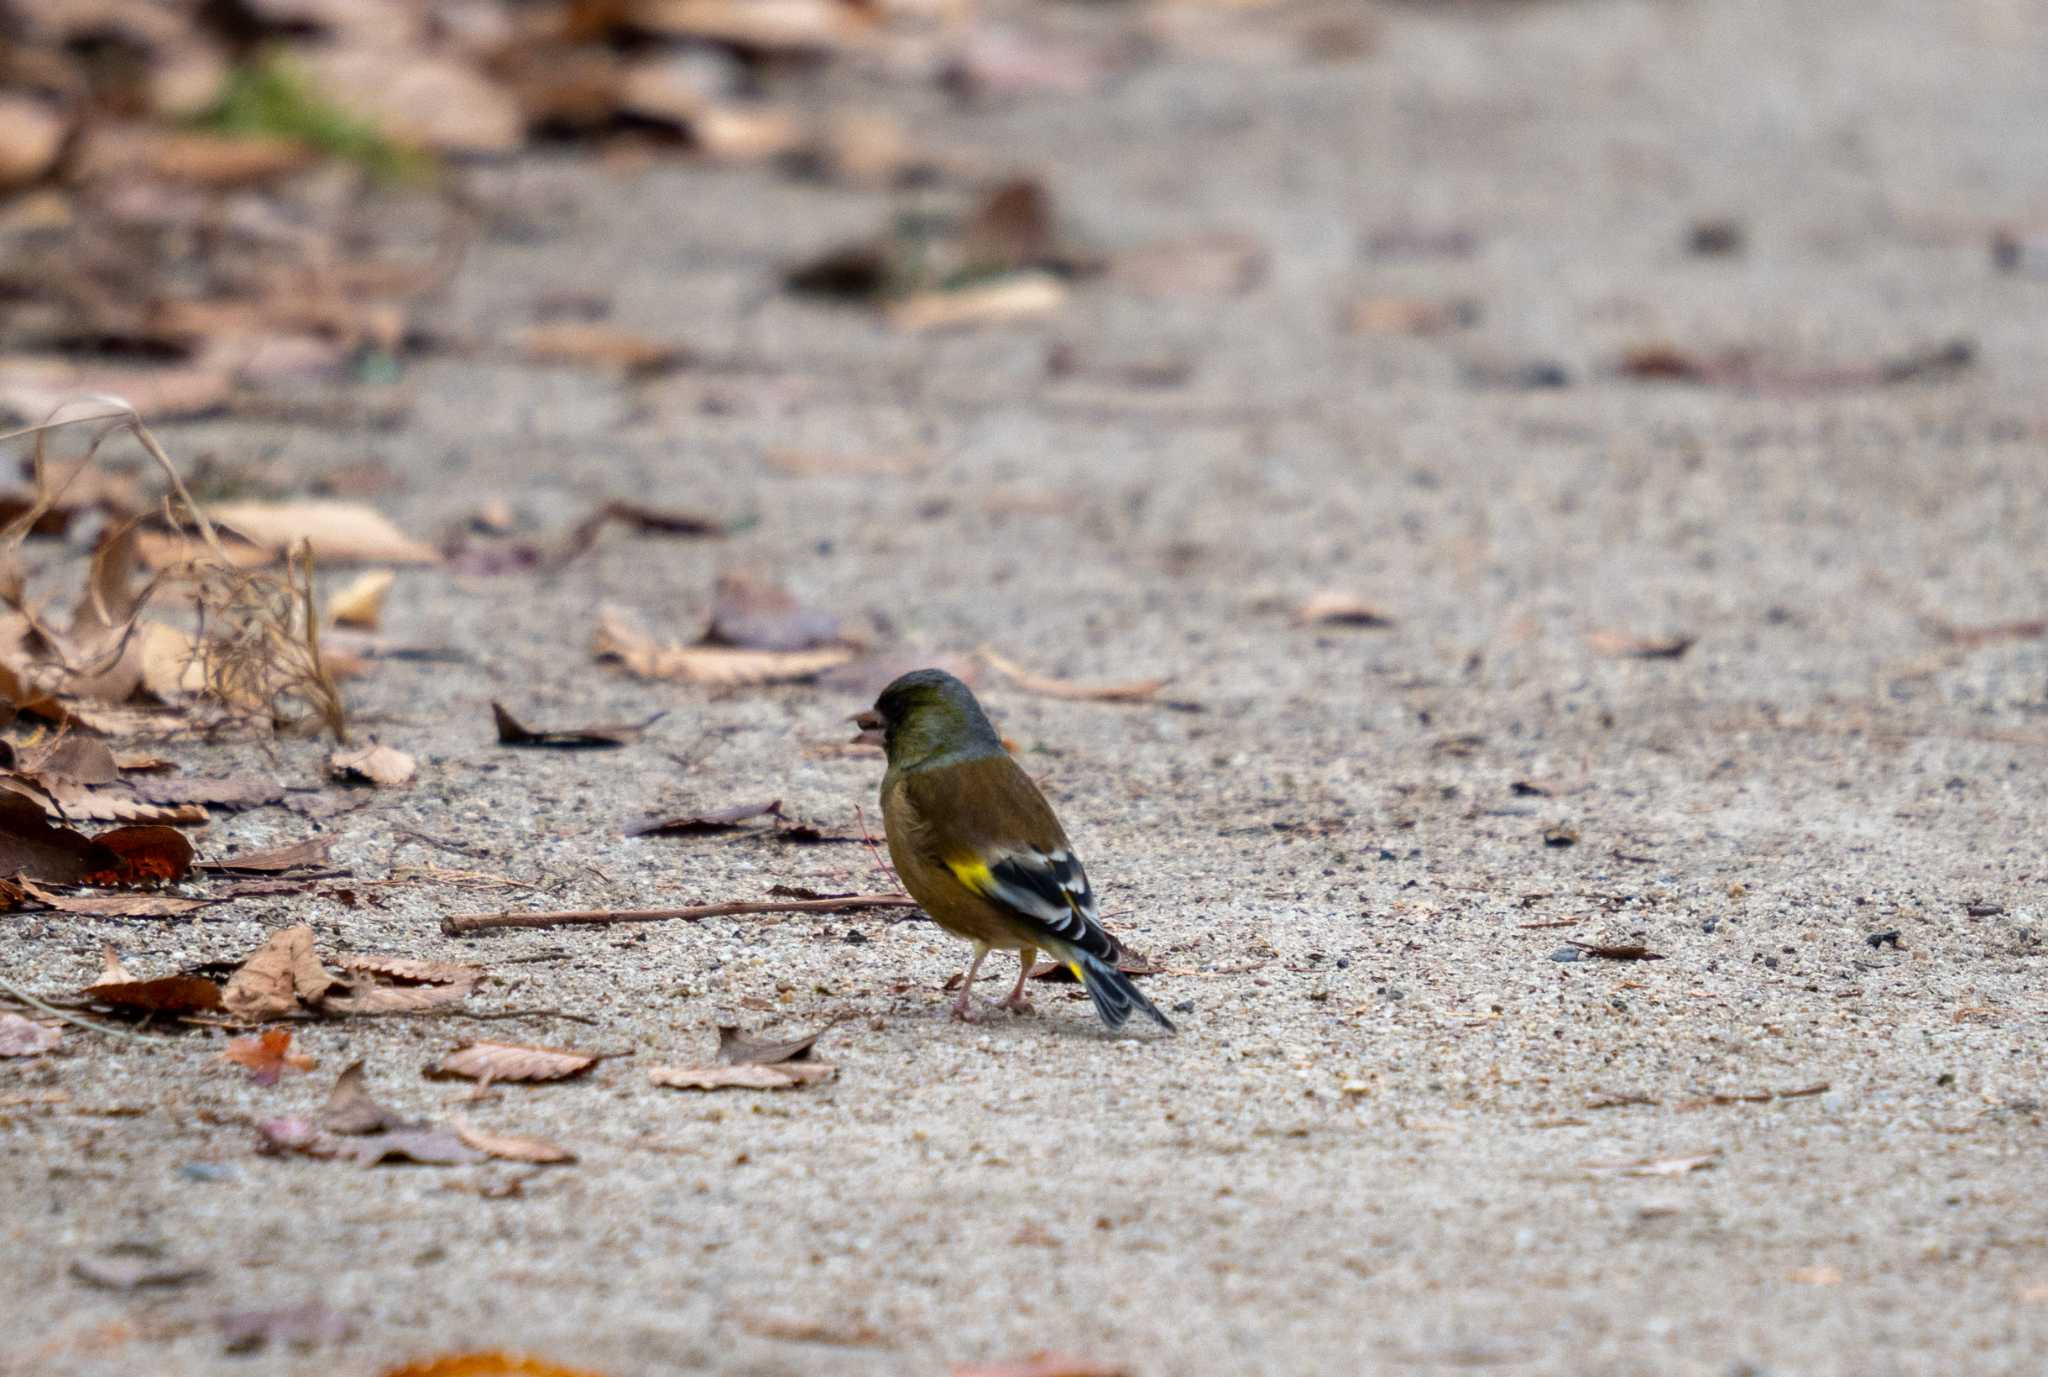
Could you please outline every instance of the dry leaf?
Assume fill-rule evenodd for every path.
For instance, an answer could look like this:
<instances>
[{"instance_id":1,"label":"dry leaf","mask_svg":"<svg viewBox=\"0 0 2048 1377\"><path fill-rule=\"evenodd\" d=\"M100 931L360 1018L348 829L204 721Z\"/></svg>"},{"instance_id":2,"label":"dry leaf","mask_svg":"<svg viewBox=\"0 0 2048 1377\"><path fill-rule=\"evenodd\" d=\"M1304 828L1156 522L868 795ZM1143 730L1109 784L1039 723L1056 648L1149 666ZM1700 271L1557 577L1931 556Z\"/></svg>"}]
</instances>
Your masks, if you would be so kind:
<instances>
[{"instance_id":1,"label":"dry leaf","mask_svg":"<svg viewBox=\"0 0 2048 1377\"><path fill-rule=\"evenodd\" d=\"M211 981L198 976L178 975L139 981L124 969L113 948L107 945L104 949L105 968L95 983L80 991L82 997L122 1009L179 1016L221 1009L223 1004L222 989Z\"/></svg>"},{"instance_id":2,"label":"dry leaf","mask_svg":"<svg viewBox=\"0 0 2048 1377\"><path fill-rule=\"evenodd\" d=\"M884 314L897 329L912 331L948 329L1040 319L1061 309L1069 292L1061 280L1047 272L1022 272L952 290L918 291L889 304Z\"/></svg>"},{"instance_id":3,"label":"dry leaf","mask_svg":"<svg viewBox=\"0 0 2048 1377\"><path fill-rule=\"evenodd\" d=\"M690 360L689 351L681 345L637 334L600 322L562 320L532 326L520 331L516 339L527 358L536 362L587 366L611 370L627 376L646 377L687 365Z\"/></svg>"},{"instance_id":4,"label":"dry leaf","mask_svg":"<svg viewBox=\"0 0 2048 1377\"><path fill-rule=\"evenodd\" d=\"M772 1065L743 1064L733 1065L665 1066L650 1068L649 1078L655 1085L669 1088L711 1090L728 1088L784 1089L803 1086L831 1079L836 1072L835 1067L808 1061L799 1061Z\"/></svg>"},{"instance_id":5,"label":"dry leaf","mask_svg":"<svg viewBox=\"0 0 2048 1377\"><path fill-rule=\"evenodd\" d=\"M1667 959L1664 955L1652 951L1642 944L1634 943L1607 944L1582 942L1566 939L1566 944L1592 957L1622 961L1657 961Z\"/></svg>"},{"instance_id":6,"label":"dry leaf","mask_svg":"<svg viewBox=\"0 0 2048 1377\"><path fill-rule=\"evenodd\" d=\"M273 1029L256 1036L231 1039L222 1055L223 1059L244 1067L256 1084L267 1086L275 1084L287 1068L303 1072L312 1070L318 1063L312 1056L289 1052L292 1034L290 1029Z\"/></svg>"},{"instance_id":7,"label":"dry leaf","mask_svg":"<svg viewBox=\"0 0 2048 1377\"><path fill-rule=\"evenodd\" d=\"M631 0L628 7L633 27L656 35L716 43L759 54L797 54L827 52L858 46L868 38L871 23L866 8L836 0Z\"/></svg>"},{"instance_id":8,"label":"dry leaf","mask_svg":"<svg viewBox=\"0 0 2048 1377\"><path fill-rule=\"evenodd\" d=\"M639 723L548 729L531 729L521 723L500 703L493 701L491 705L500 744L511 746L544 747L566 749L605 748L623 746L636 741L645 730L666 715L666 711L656 713Z\"/></svg>"},{"instance_id":9,"label":"dry leaf","mask_svg":"<svg viewBox=\"0 0 2048 1377\"><path fill-rule=\"evenodd\" d=\"M33 182L54 166L72 122L53 105L25 94L0 93L0 189L11 191Z\"/></svg>"},{"instance_id":10,"label":"dry leaf","mask_svg":"<svg viewBox=\"0 0 2048 1377\"><path fill-rule=\"evenodd\" d=\"M66 785L52 788L48 811L52 817L62 817L75 821L113 821L158 824L186 824L207 822L209 816L204 806L196 803L160 803L145 801L128 789L95 790Z\"/></svg>"},{"instance_id":11,"label":"dry leaf","mask_svg":"<svg viewBox=\"0 0 2048 1377\"><path fill-rule=\"evenodd\" d=\"M1586 642L1596 653L1613 658L1658 659L1678 659L1696 642L1695 637L1681 635L1662 638L1646 638L1610 630L1596 630L1586 634Z\"/></svg>"},{"instance_id":12,"label":"dry leaf","mask_svg":"<svg viewBox=\"0 0 2048 1377\"><path fill-rule=\"evenodd\" d=\"M955 1364L950 1368L950 1377L1131 1377L1131 1370L1126 1366L1042 1351L1024 1357L983 1363Z\"/></svg>"},{"instance_id":13,"label":"dry leaf","mask_svg":"<svg viewBox=\"0 0 2048 1377\"><path fill-rule=\"evenodd\" d=\"M292 52L311 86L340 108L367 116L388 139L398 144L455 154L501 154L515 151L525 144L525 118L510 93L466 61L410 49L394 51L379 47L317 47L301 45Z\"/></svg>"},{"instance_id":14,"label":"dry leaf","mask_svg":"<svg viewBox=\"0 0 2048 1377\"><path fill-rule=\"evenodd\" d=\"M313 837L284 846L242 853L212 861L200 862L200 868L207 871L233 873L270 874L325 866L335 838L330 835Z\"/></svg>"},{"instance_id":15,"label":"dry leaf","mask_svg":"<svg viewBox=\"0 0 2048 1377\"><path fill-rule=\"evenodd\" d=\"M890 1347L892 1342L886 1334L871 1325L858 1321L829 1321L741 1311L729 1316L737 1326L755 1336L790 1342L851 1347Z\"/></svg>"},{"instance_id":16,"label":"dry leaf","mask_svg":"<svg viewBox=\"0 0 2048 1377\"><path fill-rule=\"evenodd\" d=\"M781 1041L756 1041L747 1039L736 1025L720 1025L717 1030L719 1039L717 1057L719 1062L730 1065L773 1065L796 1061L808 1061L817 1040L830 1027L800 1038Z\"/></svg>"},{"instance_id":17,"label":"dry leaf","mask_svg":"<svg viewBox=\"0 0 2048 1377\"><path fill-rule=\"evenodd\" d=\"M368 1090L363 1061L357 1060L339 1074L318 1116L319 1127L330 1133L356 1136L415 1126L373 1098Z\"/></svg>"},{"instance_id":18,"label":"dry leaf","mask_svg":"<svg viewBox=\"0 0 2048 1377\"><path fill-rule=\"evenodd\" d=\"M230 976L221 998L228 1011L246 1022L284 1017L299 1012L302 1006L317 1006L337 983L326 971L316 951L312 927L302 924L278 931Z\"/></svg>"},{"instance_id":19,"label":"dry leaf","mask_svg":"<svg viewBox=\"0 0 2048 1377\"><path fill-rule=\"evenodd\" d=\"M20 773L36 779L45 786L57 782L88 786L110 784L119 779L119 769L112 752L105 742L93 738L66 734L58 737L39 750L24 750L20 755L17 767Z\"/></svg>"},{"instance_id":20,"label":"dry leaf","mask_svg":"<svg viewBox=\"0 0 2048 1377\"><path fill-rule=\"evenodd\" d=\"M376 562L398 564L430 564L439 562L440 555L430 546L405 535L392 521L368 506L334 500L308 499L288 502L247 502L220 504L207 509L213 521L248 540L269 558L279 558L302 541L310 542L316 560L323 564L334 562Z\"/></svg>"},{"instance_id":21,"label":"dry leaf","mask_svg":"<svg viewBox=\"0 0 2048 1377\"><path fill-rule=\"evenodd\" d=\"M396 573L390 569L366 570L331 599L328 606L329 619L335 624L370 631L378 630L385 599L396 578Z\"/></svg>"},{"instance_id":22,"label":"dry leaf","mask_svg":"<svg viewBox=\"0 0 2048 1377\"><path fill-rule=\"evenodd\" d=\"M1375 606L1347 593L1330 590L1316 593L1307 598L1295 611L1293 620L1302 625L1331 624L1375 628L1393 625L1393 617Z\"/></svg>"},{"instance_id":23,"label":"dry leaf","mask_svg":"<svg viewBox=\"0 0 2048 1377\"><path fill-rule=\"evenodd\" d=\"M1828 1287L1838 1285L1843 1281L1844 1275L1839 1268L1830 1265L1822 1264L1809 1267L1796 1269L1786 1274L1786 1280L1798 1284Z\"/></svg>"},{"instance_id":24,"label":"dry leaf","mask_svg":"<svg viewBox=\"0 0 2048 1377\"><path fill-rule=\"evenodd\" d=\"M117 828L94 836L93 844L112 855L112 862L84 873L78 883L121 887L173 883L186 879L192 868L194 852L191 842L175 829L157 824Z\"/></svg>"},{"instance_id":25,"label":"dry leaf","mask_svg":"<svg viewBox=\"0 0 2048 1377\"><path fill-rule=\"evenodd\" d=\"M757 651L710 646L685 646L659 643L613 609L602 612L592 646L598 659L618 662L635 676L731 688L804 681L847 662L857 653L850 646L791 652Z\"/></svg>"},{"instance_id":26,"label":"dry leaf","mask_svg":"<svg viewBox=\"0 0 2048 1377\"><path fill-rule=\"evenodd\" d=\"M416 772L416 761L412 756L387 746L375 743L362 747L336 751L328 759L329 774L346 782L367 782L379 787L395 787L410 781Z\"/></svg>"},{"instance_id":27,"label":"dry leaf","mask_svg":"<svg viewBox=\"0 0 2048 1377\"><path fill-rule=\"evenodd\" d=\"M454 1122L455 1132L462 1143L493 1158L537 1164L568 1164L578 1160L574 1153L555 1144L536 1138L492 1134L477 1129L458 1117Z\"/></svg>"},{"instance_id":28,"label":"dry leaf","mask_svg":"<svg viewBox=\"0 0 2048 1377\"><path fill-rule=\"evenodd\" d=\"M600 1060L599 1055L559 1049L480 1041L466 1044L445 1056L431 1067L428 1074L443 1077L458 1077L489 1082L526 1082L559 1080L586 1072Z\"/></svg>"},{"instance_id":29,"label":"dry leaf","mask_svg":"<svg viewBox=\"0 0 2048 1377\"><path fill-rule=\"evenodd\" d=\"M81 916L104 917L144 917L153 918L183 916L219 901L214 898L186 898L156 894L114 894L98 893L67 895L53 893L32 881L22 880L21 887L26 894L54 911Z\"/></svg>"},{"instance_id":30,"label":"dry leaf","mask_svg":"<svg viewBox=\"0 0 2048 1377\"><path fill-rule=\"evenodd\" d=\"M321 1012L337 1016L417 1013L462 1003L471 991L469 983L440 985L388 986L373 984L353 985L325 996L319 1004Z\"/></svg>"},{"instance_id":31,"label":"dry leaf","mask_svg":"<svg viewBox=\"0 0 2048 1377\"><path fill-rule=\"evenodd\" d=\"M85 883L88 875L106 872L119 864L119 857L72 828L51 825L45 818L44 804L11 790L0 789L0 875L23 876L48 883L73 884Z\"/></svg>"},{"instance_id":32,"label":"dry leaf","mask_svg":"<svg viewBox=\"0 0 2048 1377\"><path fill-rule=\"evenodd\" d=\"M704 835L739 831L743 823L763 817L780 819L782 802L778 799L759 804L743 805L702 815L654 815L640 818L626 824L622 829L622 835L629 837L652 835Z\"/></svg>"},{"instance_id":33,"label":"dry leaf","mask_svg":"<svg viewBox=\"0 0 2048 1377\"><path fill-rule=\"evenodd\" d=\"M424 960L373 953L348 953L337 958L337 963L346 970L406 983L427 984L472 984L483 977L484 968L478 964Z\"/></svg>"},{"instance_id":34,"label":"dry leaf","mask_svg":"<svg viewBox=\"0 0 2048 1377\"><path fill-rule=\"evenodd\" d=\"M1103 684L1084 684L1037 674L1025 669L985 645L978 652L989 665L1025 691L1043 696L1076 701L1140 702L1150 700L1169 680L1162 678Z\"/></svg>"},{"instance_id":35,"label":"dry leaf","mask_svg":"<svg viewBox=\"0 0 2048 1377\"><path fill-rule=\"evenodd\" d=\"M0 1013L0 1057L24 1057L42 1054L61 1045L62 1033L58 1027L40 1024L14 1013Z\"/></svg>"}]
</instances>

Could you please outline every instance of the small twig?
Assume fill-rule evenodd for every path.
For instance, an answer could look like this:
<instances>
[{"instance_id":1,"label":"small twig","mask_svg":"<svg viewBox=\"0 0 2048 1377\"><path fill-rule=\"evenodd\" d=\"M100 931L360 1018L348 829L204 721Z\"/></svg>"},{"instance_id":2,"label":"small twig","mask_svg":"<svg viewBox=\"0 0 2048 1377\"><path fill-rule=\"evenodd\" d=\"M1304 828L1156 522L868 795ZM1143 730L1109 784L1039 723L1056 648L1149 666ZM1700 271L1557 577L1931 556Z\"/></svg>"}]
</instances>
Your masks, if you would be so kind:
<instances>
[{"instance_id":1,"label":"small twig","mask_svg":"<svg viewBox=\"0 0 2048 1377\"><path fill-rule=\"evenodd\" d=\"M91 1031L113 1037L140 1042L173 1043L179 1039L160 1035L143 1033L93 1021L55 1006L0 979L0 991L51 1016Z\"/></svg>"},{"instance_id":2,"label":"small twig","mask_svg":"<svg viewBox=\"0 0 2048 1377\"><path fill-rule=\"evenodd\" d=\"M481 849L441 838L412 828L401 827L394 830L398 835L441 850L474 858L486 858L489 853Z\"/></svg>"},{"instance_id":3,"label":"small twig","mask_svg":"<svg viewBox=\"0 0 2048 1377\"><path fill-rule=\"evenodd\" d=\"M895 871L883 858L866 821L863 806L856 804L856 818L862 832L863 839L875 861L876 873L895 879Z\"/></svg>"},{"instance_id":4,"label":"small twig","mask_svg":"<svg viewBox=\"0 0 2048 1377\"><path fill-rule=\"evenodd\" d=\"M430 1017L489 1021L531 1018L552 1018L593 1025L599 1021L592 1017L549 1008L545 1009L522 1009L491 1011L474 1011L455 1009L401 1010L375 1015L379 1018Z\"/></svg>"},{"instance_id":5,"label":"small twig","mask_svg":"<svg viewBox=\"0 0 2048 1377\"><path fill-rule=\"evenodd\" d=\"M916 907L915 901L903 894L868 894L816 900L743 901L659 909L504 913L444 916L443 933L454 935L499 928L540 928L581 924L635 923L674 920L696 921L704 918L772 913L837 912L860 909Z\"/></svg>"}]
</instances>

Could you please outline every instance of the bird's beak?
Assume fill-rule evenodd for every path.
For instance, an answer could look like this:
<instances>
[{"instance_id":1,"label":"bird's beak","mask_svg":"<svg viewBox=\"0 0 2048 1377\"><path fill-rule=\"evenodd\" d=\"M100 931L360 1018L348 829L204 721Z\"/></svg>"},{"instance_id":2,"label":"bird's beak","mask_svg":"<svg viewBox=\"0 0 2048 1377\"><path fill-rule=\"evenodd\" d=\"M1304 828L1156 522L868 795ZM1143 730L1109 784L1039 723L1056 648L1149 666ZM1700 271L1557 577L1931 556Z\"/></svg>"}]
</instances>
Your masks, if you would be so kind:
<instances>
[{"instance_id":1,"label":"bird's beak","mask_svg":"<svg viewBox=\"0 0 2048 1377\"><path fill-rule=\"evenodd\" d=\"M884 725L883 718L872 708L853 715L848 721L865 731L880 730Z\"/></svg>"}]
</instances>

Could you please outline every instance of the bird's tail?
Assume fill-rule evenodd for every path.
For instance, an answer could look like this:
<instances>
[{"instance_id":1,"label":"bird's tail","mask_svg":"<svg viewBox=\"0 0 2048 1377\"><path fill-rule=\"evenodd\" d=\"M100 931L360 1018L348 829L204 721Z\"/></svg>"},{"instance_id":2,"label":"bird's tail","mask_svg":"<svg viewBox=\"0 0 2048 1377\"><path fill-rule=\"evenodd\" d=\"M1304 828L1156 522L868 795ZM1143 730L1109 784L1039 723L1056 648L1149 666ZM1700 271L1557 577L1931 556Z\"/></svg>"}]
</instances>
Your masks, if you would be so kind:
<instances>
[{"instance_id":1,"label":"bird's tail","mask_svg":"<svg viewBox=\"0 0 2048 1377\"><path fill-rule=\"evenodd\" d=\"M1077 948L1069 948L1058 955L1089 994L1102 1021L1112 1030L1121 1028L1135 1010L1141 1011L1167 1031L1175 1031L1174 1024L1140 992L1130 978L1110 963Z\"/></svg>"}]
</instances>

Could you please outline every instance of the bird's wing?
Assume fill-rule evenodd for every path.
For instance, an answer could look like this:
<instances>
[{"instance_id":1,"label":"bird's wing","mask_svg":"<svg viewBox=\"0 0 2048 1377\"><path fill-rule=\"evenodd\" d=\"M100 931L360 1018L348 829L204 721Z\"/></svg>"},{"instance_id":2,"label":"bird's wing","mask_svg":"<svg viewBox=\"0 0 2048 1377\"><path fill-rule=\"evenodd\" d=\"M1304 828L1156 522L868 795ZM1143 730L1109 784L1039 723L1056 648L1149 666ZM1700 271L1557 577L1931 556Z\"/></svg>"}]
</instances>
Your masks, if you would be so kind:
<instances>
[{"instance_id":1,"label":"bird's wing","mask_svg":"<svg viewBox=\"0 0 2048 1377\"><path fill-rule=\"evenodd\" d=\"M1096 900L1081 862L1073 852L1052 810L1027 774L1006 755L952 765L905 781L908 801L919 816L919 842L927 857L963 888L1028 929L1046 934L1048 950L1054 943L1075 947L1112 963L1121 955L1116 943L1099 924ZM989 823L999 818L1009 825L998 833Z\"/></svg>"}]
</instances>

